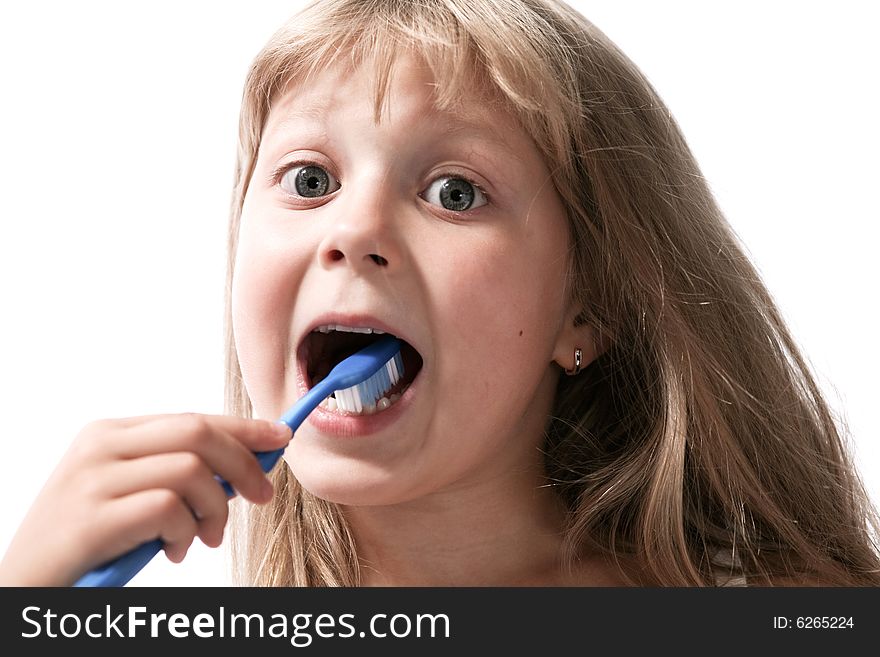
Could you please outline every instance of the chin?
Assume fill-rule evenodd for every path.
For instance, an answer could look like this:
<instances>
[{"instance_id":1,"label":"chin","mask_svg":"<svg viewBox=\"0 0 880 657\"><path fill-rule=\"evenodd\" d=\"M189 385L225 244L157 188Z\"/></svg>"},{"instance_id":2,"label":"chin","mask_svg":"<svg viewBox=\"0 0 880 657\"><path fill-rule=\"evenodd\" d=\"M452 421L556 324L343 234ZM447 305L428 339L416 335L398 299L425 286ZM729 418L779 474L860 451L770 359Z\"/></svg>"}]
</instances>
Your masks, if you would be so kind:
<instances>
[{"instance_id":1,"label":"chin","mask_svg":"<svg viewBox=\"0 0 880 657\"><path fill-rule=\"evenodd\" d=\"M356 484L341 485L337 482L321 482L327 485L311 486L301 482L304 488L317 498L340 505L357 507L368 506L389 506L407 501L403 496L396 495L386 487L381 489L374 486L360 486Z\"/></svg>"},{"instance_id":2,"label":"chin","mask_svg":"<svg viewBox=\"0 0 880 657\"><path fill-rule=\"evenodd\" d=\"M385 506L402 503L415 497L406 493L406 488L399 478L386 471L382 472L370 469L358 464L339 467L335 468L331 466L295 467L291 464L291 472L303 488L316 497L325 501L347 506Z\"/></svg>"}]
</instances>

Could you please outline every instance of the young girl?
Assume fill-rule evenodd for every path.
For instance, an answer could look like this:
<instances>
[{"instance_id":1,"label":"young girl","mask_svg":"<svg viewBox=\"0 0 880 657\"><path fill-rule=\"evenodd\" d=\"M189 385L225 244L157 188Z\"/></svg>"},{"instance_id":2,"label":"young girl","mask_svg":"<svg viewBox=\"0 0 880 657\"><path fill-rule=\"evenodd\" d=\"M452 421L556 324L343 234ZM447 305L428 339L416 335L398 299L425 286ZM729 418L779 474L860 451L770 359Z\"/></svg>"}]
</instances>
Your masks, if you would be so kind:
<instances>
[{"instance_id":1,"label":"young girl","mask_svg":"<svg viewBox=\"0 0 880 657\"><path fill-rule=\"evenodd\" d=\"M818 387L763 283L718 208L678 127L645 77L601 32L571 8L553 0L320 0L296 15L257 56L246 83L241 115L238 170L230 223L227 292L227 416L171 415L96 421L81 432L31 508L0 566L0 582L69 585L85 571L149 539L162 538L169 559L180 561L195 535L208 545L221 544L228 502L212 475L221 474L253 505L234 501L241 583L263 585L845 585L879 585L878 520ZM292 437L272 424L319 377L323 352L349 343L352 329L378 329L404 339L410 365L407 390L375 414L352 416L319 407ZM283 461L265 479L250 451L276 449L291 440ZM50 532L68 537L64 549L42 537Z\"/></svg>"}]
</instances>

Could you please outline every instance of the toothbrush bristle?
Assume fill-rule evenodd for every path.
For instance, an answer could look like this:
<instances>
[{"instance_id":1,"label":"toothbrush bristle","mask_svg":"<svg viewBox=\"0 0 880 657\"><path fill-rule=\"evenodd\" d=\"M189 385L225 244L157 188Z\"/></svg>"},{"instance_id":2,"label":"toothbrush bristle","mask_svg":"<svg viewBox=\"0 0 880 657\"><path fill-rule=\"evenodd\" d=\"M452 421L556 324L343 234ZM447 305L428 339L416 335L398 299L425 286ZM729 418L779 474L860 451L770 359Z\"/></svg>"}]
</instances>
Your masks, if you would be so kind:
<instances>
[{"instance_id":1,"label":"toothbrush bristle","mask_svg":"<svg viewBox=\"0 0 880 657\"><path fill-rule=\"evenodd\" d=\"M362 412L366 406L375 406L382 397L397 384L404 374L403 360L399 350L390 360L373 375L359 384L335 392L337 407L341 410L349 412Z\"/></svg>"}]
</instances>

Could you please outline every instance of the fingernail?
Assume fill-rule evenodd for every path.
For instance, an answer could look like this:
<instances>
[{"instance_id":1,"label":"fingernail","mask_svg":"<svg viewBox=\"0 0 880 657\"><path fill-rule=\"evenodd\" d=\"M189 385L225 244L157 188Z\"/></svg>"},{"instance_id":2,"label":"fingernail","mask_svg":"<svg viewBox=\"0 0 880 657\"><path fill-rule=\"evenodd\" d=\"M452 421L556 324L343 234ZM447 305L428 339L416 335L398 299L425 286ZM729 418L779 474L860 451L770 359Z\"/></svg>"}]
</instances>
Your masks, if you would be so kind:
<instances>
[{"instance_id":1,"label":"fingernail","mask_svg":"<svg viewBox=\"0 0 880 657\"><path fill-rule=\"evenodd\" d=\"M274 423L274 429L278 437L284 439L290 440L292 437L292 432L289 426L281 421Z\"/></svg>"}]
</instances>

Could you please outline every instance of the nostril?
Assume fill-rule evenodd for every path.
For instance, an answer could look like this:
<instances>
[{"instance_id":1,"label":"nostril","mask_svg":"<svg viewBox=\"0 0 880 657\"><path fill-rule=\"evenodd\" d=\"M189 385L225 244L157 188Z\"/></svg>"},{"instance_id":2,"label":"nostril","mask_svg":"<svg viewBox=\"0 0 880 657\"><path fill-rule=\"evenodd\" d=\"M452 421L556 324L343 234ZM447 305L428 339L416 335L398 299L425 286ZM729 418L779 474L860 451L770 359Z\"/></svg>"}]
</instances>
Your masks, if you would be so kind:
<instances>
[{"instance_id":1,"label":"nostril","mask_svg":"<svg viewBox=\"0 0 880 657\"><path fill-rule=\"evenodd\" d=\"M384 257L374 254L370 254L370 256L377 265L382 266L387 266L388 262Z\"/></svg>"},{"instance_id":2,"label":"nostril","mask_svg":"<svg viewBox=\"0 0 880 657\"><path fill-rule=\"evenodd\" d=\"M336 262L344 258L344 254L340 251L335 249L330 252L328 257L332 262Z\"/></svg>"}]
</instances>

